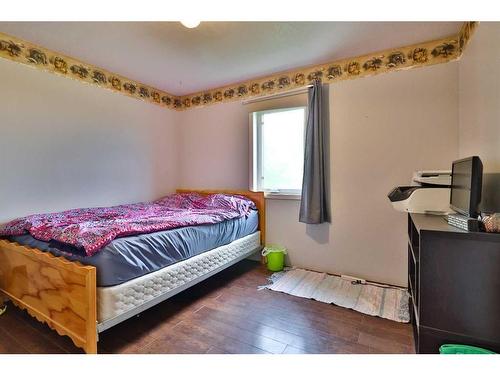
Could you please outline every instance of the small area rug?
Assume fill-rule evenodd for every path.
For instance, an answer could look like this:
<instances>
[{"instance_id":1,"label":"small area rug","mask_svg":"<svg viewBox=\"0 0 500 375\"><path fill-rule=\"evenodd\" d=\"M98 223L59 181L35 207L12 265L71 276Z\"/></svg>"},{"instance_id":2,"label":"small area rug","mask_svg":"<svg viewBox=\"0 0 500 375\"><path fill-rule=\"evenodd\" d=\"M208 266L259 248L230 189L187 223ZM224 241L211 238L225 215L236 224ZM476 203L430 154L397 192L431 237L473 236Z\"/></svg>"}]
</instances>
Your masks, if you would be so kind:
<instances>
[{"instance_id":1,"label":"small area rug","mask_svg":"<svg viewBox=\"0 0 500 375\"><path fill-rule=\"evenodd\" d=\"M409 322L409 295L405 290L393 287L378 286L369 284L357 284L339 277L323 273L294 268L273 274L270 278L271 284L263 287L271 290L286 293L292 295L311 299L355 310L368 315L377 316L399 322Z\"/></svg>"}]
</instances>

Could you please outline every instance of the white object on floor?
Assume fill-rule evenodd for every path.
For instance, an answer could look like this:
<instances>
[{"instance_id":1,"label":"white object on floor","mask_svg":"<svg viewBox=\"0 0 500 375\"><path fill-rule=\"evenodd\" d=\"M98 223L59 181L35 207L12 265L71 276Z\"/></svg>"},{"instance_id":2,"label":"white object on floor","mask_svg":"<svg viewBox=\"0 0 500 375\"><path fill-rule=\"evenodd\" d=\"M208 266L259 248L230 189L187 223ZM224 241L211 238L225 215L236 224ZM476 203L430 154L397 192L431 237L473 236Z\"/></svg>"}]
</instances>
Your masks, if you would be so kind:
<instances>
[{"instance_id":1,"label":"white object on floor","mask_svg":"<svg viewBox=\"0 0 500 375\"><path fill-rule=\"evenodd\" d=\"M355 284L340 277L301 269L292 269L279 273L275 273L270 279L273 283L264 287L268 289L301 297L308 298L327 303L332 303L339 306L352 309L373 316L377 316L399 322L409 322L409 295L404 289L377 286L369 284Z\"/></svg>"}]
</instances>

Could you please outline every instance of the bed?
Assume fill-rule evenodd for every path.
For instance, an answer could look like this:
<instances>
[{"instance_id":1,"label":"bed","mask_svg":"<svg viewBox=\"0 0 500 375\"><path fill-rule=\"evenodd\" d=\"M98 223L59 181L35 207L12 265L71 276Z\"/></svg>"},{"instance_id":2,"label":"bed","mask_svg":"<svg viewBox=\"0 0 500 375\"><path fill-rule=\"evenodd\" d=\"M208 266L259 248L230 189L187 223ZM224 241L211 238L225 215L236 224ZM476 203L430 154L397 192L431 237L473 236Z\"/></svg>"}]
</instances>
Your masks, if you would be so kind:
<instances>
[{"instance_id":1,"label":"bed","mask_svg":"<svg viewBox=\"0 0 500 375\"><path fill-rule=\"evenodd\" d=\"M85 257L75 254L69 255L64 249L53 247L28 236L22 236L0 240L0 294L40 321L45 323L60 334L69 336L75 345L81 348L87 353L97 353L98 334L198 283L260 250L265 240L265 202L263 193L231 190L194 190L178 189L178 193L194 192L206 196L219 193L244 196L254 201L257 211L241 224L235 219L212 225L190 226L140 235L117 238L95 256ZM139 245L141 257L134 256L127 250ZM97 269L111 269L105 275Z\"/></svg>"}]
</instances>

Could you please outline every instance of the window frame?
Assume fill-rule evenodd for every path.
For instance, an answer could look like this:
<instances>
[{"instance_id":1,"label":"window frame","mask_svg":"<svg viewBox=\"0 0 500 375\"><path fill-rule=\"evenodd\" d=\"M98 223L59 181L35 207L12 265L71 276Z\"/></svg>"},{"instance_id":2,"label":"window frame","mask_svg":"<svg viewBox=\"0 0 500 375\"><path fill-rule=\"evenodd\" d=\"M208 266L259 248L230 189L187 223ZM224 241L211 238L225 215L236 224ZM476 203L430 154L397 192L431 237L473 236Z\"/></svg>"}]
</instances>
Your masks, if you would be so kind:
<instances>
[{"instance_id":1,"label":"window frame","mask_svg":"<svg viewBox=\"0 0 500 375\"><path fill-rule=\"evenodd\" d=\"M263 192L267 198L286 199L300 199L302 189L265 189L261 187L262 175L262 127L263 123L261 119L265 114L295 110L300 109L304 109L304 145L303 152L305 149L305 139L307 124L307 120L308 110L307 106L294 106L292 107L288 107L257 111L249 113L250 139L249 145L250 155L250 167L249 171L250 177L250 191L256 191Z\"/></svg>"}]
</instances>

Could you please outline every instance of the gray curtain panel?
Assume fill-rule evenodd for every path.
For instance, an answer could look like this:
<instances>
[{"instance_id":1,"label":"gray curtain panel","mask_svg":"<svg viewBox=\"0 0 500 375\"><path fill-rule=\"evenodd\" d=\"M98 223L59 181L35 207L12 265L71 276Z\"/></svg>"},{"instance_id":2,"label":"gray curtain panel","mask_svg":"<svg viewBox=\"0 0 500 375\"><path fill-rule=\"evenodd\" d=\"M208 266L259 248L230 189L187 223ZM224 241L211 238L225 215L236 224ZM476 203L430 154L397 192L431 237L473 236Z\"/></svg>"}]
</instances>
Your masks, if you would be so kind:
<instances>
[{"instance_id":1,"label":"gray curtain panel","mask_svg":"<svg viewBox=\"0 0 500 375\"><path fill-rule=\"evenodd\" d=\"M318 224L326 222L330 222L330 202L329 195L330 191L329 182L329 104L328 85L323 86L320 82L316 82L309 90L307 123L305 143L304 169L299 221L308 224Z\"/></svg>"}]
</instances>

